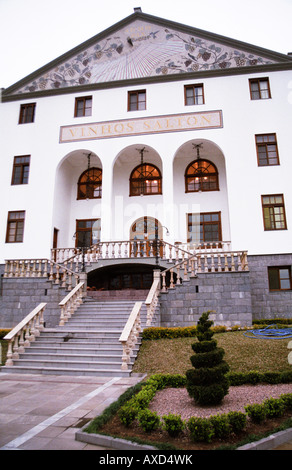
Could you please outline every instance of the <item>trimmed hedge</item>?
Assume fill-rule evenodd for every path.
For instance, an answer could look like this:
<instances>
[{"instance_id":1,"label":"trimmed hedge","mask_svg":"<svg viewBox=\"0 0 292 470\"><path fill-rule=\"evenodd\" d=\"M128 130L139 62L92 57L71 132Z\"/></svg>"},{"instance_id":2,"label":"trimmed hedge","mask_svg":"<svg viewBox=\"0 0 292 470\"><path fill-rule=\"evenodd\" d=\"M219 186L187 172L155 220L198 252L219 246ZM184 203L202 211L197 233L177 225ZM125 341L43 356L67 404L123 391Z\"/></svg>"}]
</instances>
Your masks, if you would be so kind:
<instances>
[{"instance_id":1,"label":"trimmed hedge","mask_svg":"<svg viewBox=\"0 0 292 470\"><path fill-rule=\"evenodd\" d=\"M181 375L171 375L157 374L150 377L147 381L143 383L140 391L134 386L131 394L131 398L126 402L122 395L119 400L120 404L119 410L115 405L115 412L117 410L122 423L126 426L130 426L135 419L145 432L149 433L160 427L168 432L171 437L179 436L186 429L189 431L192 442L205 442L209 443L215 439L226 440L232 434L239 434L245 429L248 417L254 422L258 423L276 417L283 416L284 412L292 410L292 393L284 394L276 399L273 398L267 399L261 404L246 405L245 412L230 411L226 414L221 414L213 415L207 418L192 417L188 420L182 420L180 415L169 414L159 417L156 413L149 410L148 405L157 391L167 387L173 387L177 388L185 386L186 377ZM99 416L93 421L85 431L88 432L97 432L101 424L105 421Z\"/></svg>"},{"instance_id":2,"label":"trimmed hedge","mask_svg":"<svg viewBox=\"0 0 292 470\"><path fill-rule=\"evenodd\" d=\"M11 330L12 329L0 329L0 339L3 339Z\"/></svg>"},{"instance_id":3,"label":"trimmed hedge","mask_svg":"<svg viewBox=\"0 0 292 470\"><path fill-rule=\"evenodd\" d=\"M151 327L143 329L142 338L145 340L154 340L166 338L171 339L175 338L190 337L195 337L197 334L197 327L195 324L194 326L184 327ZM265 326L273 324L284 325L292 325L292 319L279 319L278 318L274 319L254 320L252 327L241 327L238 325L228 328L222 325L212 326L211 329L214 333L220 333L232 331L232 332L241 330L240 331L252 329L259 329Z\"/></svg>"}]
</instances>

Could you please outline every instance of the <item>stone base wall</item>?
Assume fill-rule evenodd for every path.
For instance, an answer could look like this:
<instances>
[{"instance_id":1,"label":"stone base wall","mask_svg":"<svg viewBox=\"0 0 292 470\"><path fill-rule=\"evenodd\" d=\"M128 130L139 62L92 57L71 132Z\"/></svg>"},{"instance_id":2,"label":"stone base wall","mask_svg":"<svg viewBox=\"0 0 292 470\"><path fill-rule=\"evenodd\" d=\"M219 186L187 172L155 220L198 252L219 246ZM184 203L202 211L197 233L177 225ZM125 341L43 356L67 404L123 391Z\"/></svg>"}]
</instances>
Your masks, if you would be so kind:
<instances>
[{"instance_id":1,"label":"stone base wall","mask_svg":"<svg viewBox=\"0 0 292 470\"><path fill-rule=\"evenodd\" d=\"M44 313L44 320L47 327L54 327L58 325L61 311L58 304L68 293L65 289L54 284L46 279L38 278L31 279L19 278L2 278L1 284L2 290L2 294L0 297L0 328L13 328L41 302L47 303Z\"/></svg>"},{"instance_id":2,"label":"stone base wall","mask_svg":"<svg viewBox=\"0 0 292 470\"><path fill-rule=\"evenodd\" d=\"M249 256L248 260L250 272L251 294L253 318L256 319L273 319L277 317L284 318L292 318L292 290L271 292L269 289L268 276L268 267L277 266L292 266L292 254L282 254L278 255L263 255Z\"/></svg>"},{"instance_id":3,"label":"stone base wall","mask_svg":"<svg viewBox=\"0 0 292 470\"><path fill-rule=\"evenodd\" d=\"M292 318L292 290L273 292L269 291L268 272L268 266L292 266L292 253L277 255L262 255L248 256L249 272L235 272L209 273L199 274L197 278L192 278L174 289L160 295L160 304L161 326L173 327L178 326L189 326L197 323L202 313L209 310L213 312L210 316L215 325L235 326L233 325L250 326L255 319ZM4 266L0 264L0 322L0 328L12 328L17 324L41 302L46 302L45 317L46 327L53 327L58 324L60 316L60 309L58 305L68 292L44 278L3 278Z\"/></svg>"},{"instance_id":4,"label":"stone base wall","mask_svg":"<svg viewBox=\"0 0 292 470\"><path fill-rule=\"evenodd\" d=\"M196 278L191 278L190 281L185 281L179 286L174 289L160 295L160 307L161 327L190 326L196 324L203 312L212 311L209 318L214 321L214 325L235 326L233 325L250 326L252 323L252 317L251 294L249 272L236 272L232 273L209 273L201 274Z\"/></svg>"}]
</instances>

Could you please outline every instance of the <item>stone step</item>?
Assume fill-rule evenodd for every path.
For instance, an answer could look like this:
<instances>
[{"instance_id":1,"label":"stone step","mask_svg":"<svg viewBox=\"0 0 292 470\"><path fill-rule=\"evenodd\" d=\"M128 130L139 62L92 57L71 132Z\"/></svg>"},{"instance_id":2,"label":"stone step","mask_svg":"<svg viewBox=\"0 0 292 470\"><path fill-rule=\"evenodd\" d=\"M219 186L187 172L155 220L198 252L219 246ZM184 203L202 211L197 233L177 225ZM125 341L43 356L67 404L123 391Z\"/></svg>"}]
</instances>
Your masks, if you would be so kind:
<instances>
[{"instance_id":1,"label":"stone step","mask_svg":"<svg viewBox=\"0 0 292 470\"><path fill-rule=\"evenodd\" d=\"M86 298L84 303L80 305L73 315L64 325L53 328L45 328L30 346L26 348L25 352L20 354L19 359L13 359L13 366L5 366L0 369L6 372L69 375L114 376L126 377L130 375L133 363L138 352L141 341L141 335L134 350L126 371L121 369L123 349L119 339L134 305L135 301L96 301ZM141 311L141 324L143 329L146 319L146 309L144 305Z\"/></svg>"},{"instance_id":2,"label":"stone step","mask_svg":"<svg viewBox=\"0 0 292 470\"><path fill-rule=\"evenodd\" d=\"M41 368L46 367L50 368L54 367L56 370L60 368L64 369L69 368L79 369L96 370L102 369L103 370L119 369L121 366L121 361L117 360L116 361L112 360L111 361L97 360L96 359L92 361L73 360L67 361L64 360L60 361L51 359L47 360L37 359L17 359L13 361L15 366L36 367Z\"/></svg>"},{"instance_id":3,"label":"stone step","mask_svg":"<svg viewBox=\"0 0 292 470\"><path fill-rule=\"evenodd\" d=\"M106 369L93 370L84 368L84 369L65 368L45 367L35 367L31 366L29 367L12 365L14 366L3 366L1 369L2 371L7 373L26 374L33 374L56 375L84 376L113 377L129 377L131 373L131 369L123 371L119 368L110 370Z\"/></svg>"},{"instance_id":4,"label":"stone step","mask_svg":"<svg viewBox=\"0 0 292 470\"><path fill-rule=\"evenodd\" d=\"M122 345L113 343L100 343L98 344L94 343L88 344L87 342L81 343L52 343L42 343L29 346L31 347L25 351L28 355L30 352L35 353L45 353L50 352L59 353L68 352L72 351L72 353L77 352L89 354L96 354L97 352L101 354L116 353L122 352Z\"/></svg>"},{"instance_id":5,"label":"stone step","mask_svg":"<svg viewBox=\"0 0 292 470\"><path fill-rule=\"evenodd\" d=\"M73 350L70 352L66 351L54 352L47 352L43 353L35 352L27 352L20 355L19 361L25 363L26 361L41 362L48 363L46 362L61 363L66 363L70 362L75 363L90 363L94 362L98 364L101 363L120 363L121 359L121 353L118 352L108 351L108 354L101 353L97 354L95 350L92 354L84 351L85 350L80 351L77 355L77 351ZM14 361L17 363L18 359Z\"/></svg>"}]
</instances>

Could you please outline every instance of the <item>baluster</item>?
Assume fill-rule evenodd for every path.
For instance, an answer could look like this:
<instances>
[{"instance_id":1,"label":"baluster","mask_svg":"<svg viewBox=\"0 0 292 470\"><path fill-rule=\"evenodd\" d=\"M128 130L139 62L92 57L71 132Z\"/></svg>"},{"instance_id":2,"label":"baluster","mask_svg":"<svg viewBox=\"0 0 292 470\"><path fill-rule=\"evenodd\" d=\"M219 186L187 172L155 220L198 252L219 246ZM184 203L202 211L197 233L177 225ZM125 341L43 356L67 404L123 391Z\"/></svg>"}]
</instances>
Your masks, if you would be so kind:
<instances>
[{"instance_id":1,"label":"baluster","mask_svg":"<svg viewBox=\"0 0 292 470\"><path fill-rule=\"evenodd\" d=\"M166 292L167 288L166 290L166 273L164 272L161 273L162 279L162 287L161 291L164 292Z\"/></svg>"},{"instance_id":2,"label":"baluster","mask_svg":"<svg viewBox=\"0 0 292 470\"><path fill-rule=\"evenodd\" d=\"M222 268L221 261L222 257L221 252L220 252L217 257L218 263L218 272L222 272Z\"/></svg>"},{"instance_id":3,"label":"baluster","mask_svg":"<svg viewBox=\"0 0 292 470\"><path fill-rule=\"evenodd\" d=\"M224 271L229 271L228 260L227 253L224 253L225 264L224 265Z\"/></svg>"},{"instance_id":4,"label":"baluster","mask_svg":"<svg viewBox=\"0 0 292 470\"><path fill-rule=\"evenodd\" d=\"M131 252L131 243L130 241L128 242L123 242L125 243L124 248L124 257L127 258L131 256L129 255Z\"/></svg>"},{"instance_id":5,"label":"baluster","mask_svg":"<svg viewBox=\"0 0 292 470\"><path fill-rule=\"evenodd\" d=\"M204 271L207 272L208 272L208 261L207 254L205 254L204 257Z\"/></svg>"},{"instance_id":6,"label":"baluster","mask_svg":"<svg viewBox=\"0 0 292 470\"><path fill-rule=\"evenodd\" d=\"M211 253L211 272L215 272L214 256L214 253Z\"/></svg>"},{"instance_id":7,"label":"baluster","mask_svg":"<svg viewBox=\"0 0 292 470\"><path fill-rule=\"evenodd\" d=\"M27 260L26 263L26 277L30 277L30 260Z\"/></svg>"},{"instance_id":8,"label":"baluster","mask_svg":"<svg viewBox=\"0 0 292 470\"><path fill-rule=\"evenodd\" d=\"M189 280L188 277L188 264L186 260L184 263L184 281L188 281Z\"/></svg>"},{"instance_id":9,"label":"baluster","mask_svg":"<svg viewBox=\"0 0 292 470\"><path fill-rule=\"evenodd\" d=\"M17 259L16 264L15 273L15 277L18 277L16 278L20 277L19 262Z\"/></svg>"},{"instance_id":10,"label":"baluster","mask_svg":"<svg viewBox=\"0 0 292 470\"><path fill-rule=\"evenodd\" d=\"M234 253L231 253L231 271L235 271L235 266L234 257Z\"/></svg>"},{"instance_id":11,"label":"baluster","mask_svg":"<svg viewBox=\"0 0 292 470\"><path fill-rule=\"evenodd\" d=\"M122 242L118 242L118 258L121 258L122 256L121 248L122 244Z\"/></svg>"},{"instance_id":12,"label":"baluster","mask_svg":"<svg viewBox=\"0 0 292 470\"><path fill-rule=\"evenodd\" d=\"M9 277L13 277L14 273L13 266L14 268L14 262L12 261L10 261L10 264Z\"/></svg>"},{"instance_id":13,"label":"baluster","mask_svg":"<svg viewBox=\"0 0 292 470\"><path fill-rule=\"evenodd\" d=\"M71 290L72 290L72 274L70 271L68 274L68 280L69 278L68 283L68 289Z\"/></svg>"},{"instance_id":14,"label":"baluster","mask_svg":"<svg viewBox=\"0 0 292 470\"><path fill-rule=\"evenodd\" d=\"M43 276L47 278L48 272L48 261L46 258L44 261L44 265Z\"/></svg>"},{"instance_id":15,"label":"baluster","mask_svg":"<svg viewBox=\"0 0 292 470\"><path fill-rule=\"evenodd\" d=\"M24 344L24 329L22 328L20 332L19 342L19 346L18 350L21 354L22 353L25 351Z\"/></svg>"},{"instance_id":16,"label":"baluster","mask_svg":"<svg viewBox=\"0 0 292 470\"><path fill-rule=\"evenodd\" d=\"M191 277L195 277L195 271L194 267L195 263L195 260L192 258L190 262L191 270Z\"/></svg>"},{"instance_id":17,"label":"baluster","mask_svg":"<svg viewBox=\"0 0 292 470\"><path fill-rule=\"evenodd\" d=\"M8 366L12 366L13 364L13 345L13 340L10 340L8 344L8 348L6 357L6 361L5 365Z\"/></svg>"},{"instance_id":18,"label":"baluster","mask_svg":"<svg viewBox=\"0 0 292 470\"><path fill-rule=\"evenodd\" d=\"M152 240L148 243L150 243L150 252L149 256L152 257L154 256L153 245L153 241Z\"/></svg>"},{"instance_id":19,"label":"baluster","mask_svg":"<svg viewBox=\"0 0 292 470\"><path fill-rule=\"evenodd\" d=\"M200 273L202 272L201 261L201 255L197 255L197 261L198 259L197 263L198 267L197 265L197 272Z\"/></svg>"},{"instance_id":20,"label":"baluster","mask_svg":"<svg viewBox=\"0 0 292 470\"><path fill-rule=\"evenodd\" d=\"M14 339L13 346L12 359L18 359L19 357L18 350L19 352L18 344L18 340L19 334L20 333L16 334Z\"/></svg>"},{"instance_id":21,"label":"baluster","mask_svg":"<svg viewBox=\"0 0 292 470\"><path fill-rule=\"evenodd\" d=\"M237 257L238 271L242 271L241 256L239 252L237 255Z\"/></svg>"},{"instance_id":22,"label":"baluster","mask_svg":"<svg viewBox=\"0 0 292 470\"><path fill-rule=\"evenodd\" d=\"M105 243L106 249L105 258L109 258L109 243L107 242Z\"/></svg>"},{"instance_id":23,"label":"baluster","mask_svg":"<svg viewBox=\"0 0 292 470\"><path fill-rule=\"evenodd\" d=\"M177 269L177 276L176 285L181 285L180 272L180 266L178 266Z\"/></svg>"},{"instance_id":24,"label":"baluster","mask_svg":"<svg viewBox=\"0 0 292 470\"><path fill-rule=\"evenodd\" d=\"M7 278L8 277L8 273L9 261L6 260L5 263L4 274L4 278Z\"/></svg>"},{"instance_id":25,"label":"baluster","mask_svg":"<svg viewBox=\"0 0 292 470\"><path fill-rule=\"evenodd\" d=\"M172 259L172 248L173 248L170 244L169 246L169 262L170 262L174 261Z\"/></svg>"},{"instance_id":26,"label":"baluster","mask_svg":"<svg viewBox=\"0 0 292 470\"><path fill-rule=\"evenodd\" d=\"M56 266L56 276L55 283L58 284L59 284L60 280L60 277L59 272L60 268L57 264Z\"/></svg>"},{"instance_id":27,"label":"baluster","mask_svg":"<svg viewBox=\"0 0 292 470\"><path fill-rule=\"evenodd\" d=\"M170 284L169 288L172 289L174 289L174 271L172 267L170 270Z\"/></svg>"}]
</instances>

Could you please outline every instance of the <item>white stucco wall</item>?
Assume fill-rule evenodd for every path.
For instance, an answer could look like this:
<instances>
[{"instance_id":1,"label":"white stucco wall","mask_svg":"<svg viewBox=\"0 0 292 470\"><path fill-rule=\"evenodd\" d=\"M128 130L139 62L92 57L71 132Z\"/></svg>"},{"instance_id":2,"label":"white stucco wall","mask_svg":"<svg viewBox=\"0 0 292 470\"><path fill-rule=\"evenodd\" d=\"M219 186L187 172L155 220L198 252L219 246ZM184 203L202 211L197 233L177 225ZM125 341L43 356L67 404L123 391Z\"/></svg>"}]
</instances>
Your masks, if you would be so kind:
<instances>
[{"instance_id":1,"label":"white stucco wall","mask_svg":"<svg viewBox=\"0 0 292 470\"><path fill-rule=\"evenodd\" d=\"M59 230L59 247L74 246L73 235L76 229L76 219L102 218L102 240L128 240L130 226L139 217L145 215L156 217L171 232L166 241L187 241L186 214L198 209L202 212L221 211L223 240L231 240L233 250L248 250L250 254L286 253L292 251L292 184L291 103L289 99L291 72L274 72L265 74L239 75L196 80L167 82L141 86L113 88L85 93L80 91L79 96L93 95L92 117L74 118L74 103L77 93L2 103L0 107L1 118L0 227L0 264L6 259L50 257L54 227ZM207 112L213 110L222 110L223 128L149 134L65 143L59 143L60 126L195 112ZM203 142L202 156L215 163L218 169L220 191L186 194L184 190L184 172L186 167L196 156L192 144ZM163 174L163 194L155 196L129 197L129 177L132 170L139 162L138 149L144 146L148 151L143 159L158 166ZM93 152L92 166L99 164L103 171L102 199L77 201L77 180L87 166L85 153ZM284 194L288 230L264 232L261 202L261 194ZM258 167L254 134L277 133L280 166ZM8 210L26 210L24 243L5 243ZM14 156L30 154L31 158L29 184L12 186L11 179ZM252 101L249 94L249 78L269 75L272 99ZM190 83L204 83L205 105L184 107L184 85ZM135 89L147 89L147 109L143 111L127 112L127 91ZM36 102L35 123L18 125L20 103ZM205 154L206 149L211 149L211 154Z\"/></svg>"}]
</instances>

